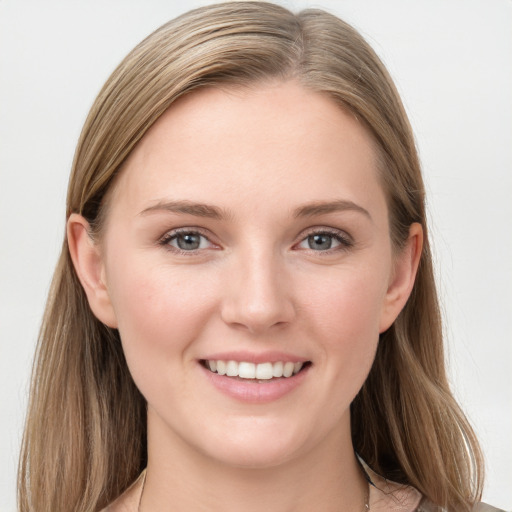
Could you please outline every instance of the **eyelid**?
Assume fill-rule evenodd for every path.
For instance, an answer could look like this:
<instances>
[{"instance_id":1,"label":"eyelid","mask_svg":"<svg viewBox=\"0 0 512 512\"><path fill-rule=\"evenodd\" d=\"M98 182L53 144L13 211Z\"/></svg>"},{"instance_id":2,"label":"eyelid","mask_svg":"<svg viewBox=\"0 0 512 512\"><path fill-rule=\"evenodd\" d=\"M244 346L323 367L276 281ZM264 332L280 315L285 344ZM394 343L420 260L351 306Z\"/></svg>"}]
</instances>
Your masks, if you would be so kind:
<instances>
[{"instance_id":1,"label":"eyelid","mask_svg":"<svg viewBox=\"0 0 512 512\"><path fill-rule=\"evenodd\" d=\"M321 253L326 254L349 249L355 245L355 243L351 235L345 231L337 228L322 226L315 226L309 228L301 233L298 238L300 239L294 244L294 248L306 240L309 236L316 235L328 235L333 236L336 240L340 242L340 246L322 251L315 251L311 249L305 249L319 254Z\"/></svg>"},{"instance_id":2,"label":"eyelid","mask_svg":"<svg viewBox=\"0 0 512 512\"><path fill-rule=\"evenodd\" d=\"M211 233L203 228L190 226L175 228L167 231L157 240L157 244L175 253L189 255L193 255L208 249L220 249L221 247L213 241ZM312 252L325 254L340 251L347 250L355 244L351 235L344 230L325 226L313 226L303 231L297 238L299 239L293 245L294 250L301 243L306 240L309 236L316 235L328 235L333 237L338 241L340 245L336 247L322 251L313 251L313 249L308 250ZM207 240L211 246L207 248L188 250L186 251L170 245L169 242L180 234L195 234L199 235Z\"/></svg>"},{"instance_id":3,"label":"eyelid","mask_svg":"<svg viewBox=\"0 0 512 512\"><path fill-rule=\"evenodd\" d=\"M206 239L211 246L207 249L218 249L221 247L211 240L211 235L207 231L202 228L185 226L183 227L172 229L167 231L158 239L157 244L174 253L188 255L194 255L205 250L205 248L185 251L170 245L169 242L181 234L196 234Z\"/></svg>"}]
</instances>

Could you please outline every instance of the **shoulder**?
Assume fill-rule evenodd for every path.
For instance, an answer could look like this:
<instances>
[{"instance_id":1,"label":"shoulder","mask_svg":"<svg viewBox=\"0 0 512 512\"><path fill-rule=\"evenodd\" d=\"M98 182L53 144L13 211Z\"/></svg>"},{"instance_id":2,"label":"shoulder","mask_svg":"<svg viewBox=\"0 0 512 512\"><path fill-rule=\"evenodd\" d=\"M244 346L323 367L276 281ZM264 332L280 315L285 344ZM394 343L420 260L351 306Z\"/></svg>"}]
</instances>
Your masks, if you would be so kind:
<instances>
[{"instance_id":1,"label":"shoulder","mask_svg":"<svg viewBox=\"0 0 512 512\"><path fill-rule=\"evenodd\" d=\"M480 503L479 503L473 508L473 512L506 512L502 509L500 509L492 506L482 502Z\"/></svg>"},{"instance_id":2,"label":"shoulder","mask_svg":"<svg viewBox=\"0 0 512 512\"><path fill-rule=\"evenodd\" d=\"M134 483L120 496L112 503L100 512L137 512L142 491L145 479L145 469Z\"/></svg>"},{"instance_id":3,"label":"shoulder","mask_svg":"<svg viewBox=\"0 0 512 512\"><path fill-rule=\"evenodd\" d=\"M421 502L415 512L446 512L444 509L432 503L425 499L421 501ZM487 504L481 502L477 504L473 507L472 512L507 512L502 509L499 509Z\"/></svg>"},{"instance_id":4,"label":"shoulder","mask_svg":"<svg viewBox=\"0 0 512 512\"><path fill-rule=\"evenodd\" d=\"M376 473L366 464L361 459L361 462L366 473L370 484L370 509L374 512L386 512L392 510L398 512L448 512L443 508L432 503L413 487L396 483L386 479ZM473 507L472 512L505 512L505 511L484 503L478 503Z\"/></svg>"},{"instance_id":5,"label":"shoulder","mask_svg":"<svg viewBox=\"0 0 512 512\"><path fill-rule=\"evenodd\" d=\"M502 509L499 509L490 505L483 503L478 503L473 510L473 512L506 512Z\"/></svg>"},{"instance_id":6,"label":"shoulder","mask_svg":"<svg viewBox=\"0 0 512 512\"><path fill-rule=\"evenodd\" d=\"M396 483L386 479L376 473L367 465L362 461L370 486L369 501L371 512L387 512L391 511L398 512L413 512L420 511L418 507L422 501L422 495L414 487Z\"/></svg>"}]
</instances>

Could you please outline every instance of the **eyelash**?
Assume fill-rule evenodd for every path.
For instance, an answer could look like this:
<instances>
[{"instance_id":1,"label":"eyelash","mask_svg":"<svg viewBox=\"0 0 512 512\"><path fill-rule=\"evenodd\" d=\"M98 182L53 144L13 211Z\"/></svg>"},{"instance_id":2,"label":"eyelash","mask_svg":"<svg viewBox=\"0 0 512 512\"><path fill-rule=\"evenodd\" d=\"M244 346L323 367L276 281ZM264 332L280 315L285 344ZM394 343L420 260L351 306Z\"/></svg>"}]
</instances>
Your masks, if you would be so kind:
<instances>
[{"instance_id":1,"label":"eyelash","mask_svg":"<svg viewBox=\"0 0 512 512\"><path fill-rule=\"evenodd\" d=\"M181 235L188 235L199 236L207 240L209 244L215 245L209 238L209 237L200 230L196 228L181 228L166 233L159 239L158 244L168 250L181 255L189 256L196 255L198 251L202 250L202 248L195 249L191 250L184 250L173 246L169 244L176 239Z\"/></svg>"},{"instance_id":2,"label":"eyelash","mask_svg":"<svg viewBox=\"0 0 512 512\"><path fill-rule=\"evenodd\" d=\"M354 246L354 241L348 234L342 231L334 229L318 228L311 228L311 230L304 235L301 235L301 240L293 246L295 247L307 241L309 237L316 236L327 236L332 237L335 241L339 243L339 246L333 248L329 248L325 250L315 250L310 248L305 250L321 255L330 255L336 252L346 251Z\"/></svg>"},{"instance_id":3,"label":"eyelash","mask_svg":"<svg viewBox=\"0 0 512 512\"><path fill-rule=\"evenodd\" d=\"M306 250L319 254L325 255L340 251L346 251L355 245L352 239L347 233L338 230L322 228L311 228L311 230L305 234L302 234L300 241L293 246L294 248L307 241L309 237L316 236L326 236L331 237L340 245L333 248L329 248L325 250L315 250L310 248ZM170 245L171 241L175 240L181 235L189 235L198 236L207 240L209 244L215 245L206 234L196 228L181 228L166 233L159 239L158 244L168 250L181 255L190 256L195 255L200 251L204 249L200 247L196 249L186 250Z\"/></svg>"}]
</instances>

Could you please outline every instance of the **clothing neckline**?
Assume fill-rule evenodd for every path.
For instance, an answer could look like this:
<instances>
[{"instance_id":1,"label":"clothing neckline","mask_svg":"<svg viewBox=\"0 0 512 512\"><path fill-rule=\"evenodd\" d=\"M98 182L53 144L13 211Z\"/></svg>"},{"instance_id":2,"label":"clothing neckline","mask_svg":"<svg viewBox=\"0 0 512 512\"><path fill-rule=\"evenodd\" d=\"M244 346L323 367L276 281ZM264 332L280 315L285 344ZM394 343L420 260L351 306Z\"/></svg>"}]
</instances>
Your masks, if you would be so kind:
<instances>
[{"instance_id":1,"label":"clothing neckline","mask_svg":"<svg viewBox=\"0 0 512 512\"><path fill-rule=\"evenodd\" d=\"M365 462L361 460L362 467L369 483L369 503L371 512L419 512L418 507L422 499L422 495L413 487L393 482L382 477L372 470ZM102 512L137 512L138 505L141 497L146 471L145 468L135 481L130 485L128 489Z\"/></svg>"}]
</instances>

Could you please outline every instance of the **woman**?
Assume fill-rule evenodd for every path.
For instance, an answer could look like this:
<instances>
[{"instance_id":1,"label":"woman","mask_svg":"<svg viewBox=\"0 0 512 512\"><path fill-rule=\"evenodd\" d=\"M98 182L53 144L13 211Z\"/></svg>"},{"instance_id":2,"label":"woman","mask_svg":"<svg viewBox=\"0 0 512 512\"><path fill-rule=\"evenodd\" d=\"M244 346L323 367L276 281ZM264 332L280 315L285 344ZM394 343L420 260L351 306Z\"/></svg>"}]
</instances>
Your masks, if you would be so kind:
<instances>
[{"instance_id":1,"label":"woman","mask_svg":"<svg viewBox=\"0 0 512 512\"><path fill-rule=\"evenodd\" d=\"M481 454L475 436L449 390L444 369L441 327L430 257L421 174L410 127L393 84L374 52L351 27L322 11L310 10L296 16L273 4L240 2L212 6L188 13L157 30L128 55L104 86L91 110L78 144L68 191L67 232L42 327L21 461L19 494L21 510L271 510L471 510L480 499L482 486Z\"/></svg>"}]
</instances>

